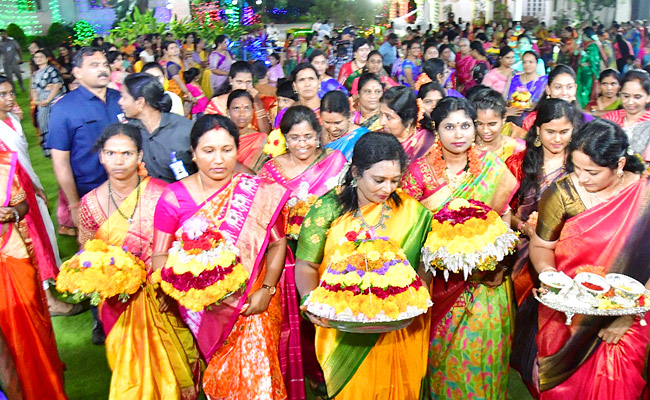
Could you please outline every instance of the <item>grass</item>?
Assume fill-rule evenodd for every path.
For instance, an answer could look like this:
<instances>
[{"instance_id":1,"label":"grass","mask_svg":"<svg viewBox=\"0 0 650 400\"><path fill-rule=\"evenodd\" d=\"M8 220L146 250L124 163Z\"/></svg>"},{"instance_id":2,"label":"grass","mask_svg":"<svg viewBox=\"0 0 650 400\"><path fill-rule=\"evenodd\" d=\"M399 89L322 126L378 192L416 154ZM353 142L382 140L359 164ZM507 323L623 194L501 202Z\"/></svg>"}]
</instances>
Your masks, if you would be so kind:
<instances>
[{"instance_id":1,"label":"grass","mask_svg":"<svg viewBox=\"0 0 650 400\"><path fill-rule=\"evenodd\" d=\"M104 399L108 397L111 373L106 360L104 346L96 346L91 343L92 318L90 312L86 312L72 317L53 317L53 322L57 343L60 355L67 368L65 372L65 387L70 400L93 400ZM34 127L29 116L29 101L27 93L21 93L18 88L17 100L25 115L22 126L30 146L29 153L35 170L39 176L48 196L50 213L57 228L56 207L58 188L52 168L51 161L43 156ZM508 399L519 400L532 399L517 373L513 371L510 375ZM57 235L61 258L65 260L74 254L79 249L76 240L70 237Z\"/></svg>"}]
</instances>

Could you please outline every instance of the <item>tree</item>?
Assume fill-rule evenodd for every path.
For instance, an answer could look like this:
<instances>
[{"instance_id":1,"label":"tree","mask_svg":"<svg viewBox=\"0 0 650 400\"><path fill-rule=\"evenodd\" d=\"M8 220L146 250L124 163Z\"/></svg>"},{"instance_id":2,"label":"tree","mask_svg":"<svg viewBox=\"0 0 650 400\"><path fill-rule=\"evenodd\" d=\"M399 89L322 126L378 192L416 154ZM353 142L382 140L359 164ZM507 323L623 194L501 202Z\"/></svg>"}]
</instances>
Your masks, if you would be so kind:
<instances>
[{"instance_id":1,"label":"tree","mask_svg":"<svg viewBox=\"0 0 650 400\"><path fill-rule=\"evenodd\" d=\"M314 5L308 11L317 18L331 18L340 23L348 21L355 25L370 25L374 24L375 17L378 13L382 2L378 2L374 0L315 0Z\"/></svg>"},{"instance_id":2,"label":"tree","mask_svg":"<svg viewBox=\"0 0 650 400\"><path fill-rule=\"evenodd\" d=\"M615 7L617 0L574 0L577 6L576 15L579 21L589 21L593 20L595 13L605 8Z\"/></svg>"},{"instance_id":3,"label":"tree","mask_svg":"<svg viewBox=\"0 0 650 400\"><path fill-rule=\"evenodd\" d=\"M8 36L12 37L19 43L21 47L25 48L27 45L27 38L24 32L21 27L14 23L12 23L7 26L6 30Z\"/></svg>"}]
</instances>

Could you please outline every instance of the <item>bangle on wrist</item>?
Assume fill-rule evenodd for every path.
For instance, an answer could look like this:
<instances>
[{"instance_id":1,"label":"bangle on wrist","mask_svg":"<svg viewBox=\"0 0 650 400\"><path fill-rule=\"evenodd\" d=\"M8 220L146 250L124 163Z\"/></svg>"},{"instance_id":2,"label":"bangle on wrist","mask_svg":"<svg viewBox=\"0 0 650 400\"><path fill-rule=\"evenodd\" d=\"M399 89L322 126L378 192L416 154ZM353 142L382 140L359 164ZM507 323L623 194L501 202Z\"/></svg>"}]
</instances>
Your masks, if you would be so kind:
<instances>
[{"instance_id":1,"label":"bangle on wrist","mask_svg":"<svg viewBox=\"0 0 650 400\"><path fill-rule=\"evenodd\" d=\"M547 271L552 271L550 270L557 272L557 269L554 267L549 267L551 266L544 268L540 273L540 274Z\"/></svg>"},{"instance_id":2,"label":"bangle on wrist","mask_svg":"<svg viewBox=\"0 0 650 400\"><path fill-rule=\"evenodd\" d=\"M17 223L20 221L20 216L18 212L15 208L12 207L12 211L14 216L14 222Z\"/></svg>"}]
</instances>

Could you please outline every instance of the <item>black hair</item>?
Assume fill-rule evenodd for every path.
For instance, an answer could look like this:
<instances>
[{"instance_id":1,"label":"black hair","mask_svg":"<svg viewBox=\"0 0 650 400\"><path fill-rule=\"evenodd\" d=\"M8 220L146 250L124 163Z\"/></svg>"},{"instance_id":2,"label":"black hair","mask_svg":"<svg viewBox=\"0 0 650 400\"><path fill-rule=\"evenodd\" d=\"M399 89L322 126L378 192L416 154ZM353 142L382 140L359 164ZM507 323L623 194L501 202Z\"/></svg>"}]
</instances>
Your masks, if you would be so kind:
<instances>
[{"instance_id":1,"label":"black hair","mask_svg":"<svg viewBox=\"0 0 650 400\"><path fill-rule=\"evenodd\" d=\"M420 41L416 39L414 39L406 42L407 46L407 51L410 51L413 45L416 44L420 44Z\"/></svg>"},{"instance_id":2,"label":"black hair","mask_svg":"<svg viewBox=\"0 0 650 400\"><path fill-rule=\"evenodd\" d=\"M621 82L621 88L627 83L631 81L637 81L641 85L643 90L645 91L646 95L650 94L650 75L644 70L634 69L630 69L632 70L627 71L623 78Z\"/></svg>"},{"instance_id":3,"label":"black hair","mask_svg":"<svg viewBox=\"0 0 650 400\"><path fill-rule=\"evenodd\" d=\"M277 88L276 93L276 97L282 97L289 98L295 101L298 101L298 96L293 87L293 82L289 79L284 78L278 80Z\"/></svg>"},{"instance_id":4,"label":"black hair","mask_svg":"<svg viewBox=\"0 0 650 400\"><path fill-rule=\"evenodd\" d=\"M200 75L200 71L198 68L192 67L183 72L183 76L185 83L190 83L195 80L194 79Z\"/></svg>"},{"instance_id":5,"label":"black hair","mask_svg":"<svg viewBox=\"0 0 650 400\"><path fill-rule=\"evenodd\" d=\"M544 178L542 169L544 161L543 146L536 147L535 144L541 126L554 120L565 118L573 124L575 131L575 123L577 110L572 104L564 100L555 98L547 98L541 100L538 105L536 118L532 126L526 136L526 150L522 164L522 178L518 195L519 204L521 204L530 191L534 190L535 197L539 194L540 184ZM569 167L569 161L567 156L567 163L565 167Z\"/></svg>"},{"instance_id":6,"label":"black hair","mask_svg":"<svg viewBox=\"0 0 650 400\"><path fill-rule=\"evenodd\" d=\"M118 57L122 56L122 53L118 51L110 51L106 53L106 57L109 64L110 65L114 63L117 59Z\"/></svg>"},{"instance_id":7,"label":"black hair","mask_svg":"<svg viewBox=\"0 0 650 400\"><path fill-rule=\"evenodd\" d=\"M427 60L422 63L422 71L427 74L432 81L437 81L437 74L444 74L445 67L445 63L442 59L438 58L433 58Z\"/></svg>"},{"instance_id":8,"label":"black hair","mask_svg":"<svg viewBox=\"0 0 650 400\"><path fill-rule=\"evenodd\" d=\"M0 84L7 82L15 89L14 83L5 76L4 75L0 75Z\"/></svg>"},{"instance_id":9,"label":"black hair","mask_svg":"<svg viewBox=\"0 0 650 400\"><path fill-rule=\"evenodd\" d=\"M417 98L422 99L426 98L427 94L432 91L438 91L444 99L445 96L446 98L446 91L439 82L432 81L421 86L418 92L417 97Z\"/></svg>"},{"instance_id":10,"label":"black hair","mask_svg":"<svg viewBox=\"0 0 650 400\"><path fill-rule=\"evenodd\" d=\"M423 57L429 48L434 47L436 48L436 50L438 49L437 44L434 40L427 39L425 42L423 50Z\"/></svg>"},{"instance_id":11,"label":"black hair","mask_svg":"<svg viewBox=\"0 0 650 400\"><path fill-rule=\"evenodd\" d=\"M479 41L477 40L475 40L470 43L470 49L473 50L477 51L479 54L486 57L487 56L484 47L483 49L483 44Z\"/></svg>"},{"instance_id":12,"label":"black hair","mask_svg":"<svg viewBox=\"0 0 650 400\"><path fill-rule=\"evenodd\" d=\"M155 109L162 112L168 112L171 108L172 102L170 97L164 93L164 89L156 77L146 73L135 73L127 76L124 80L124 84L133 99L144 98L145 102Z\"/></svg>"},{"instance_id":13,"label":"black hair","mask_svg":"<svg viewBox=\"0 0 650 400\"><path fill-rule=\"evenodd\" d=\"M93 146L93 151L99 151L103 149L106 142L111 138L115 136L122 135L129 137L134 143L138 152L142 151L143 148L142 143L142 136L140 130L135 125L118 123L114 123L105 128L105 129L98 138Z\"/></svg>"},{"instance_id":14,"label":"black hair","mask_svg":"<svg viewBox=\"0 0 650 400\"><path fill-rule=\"evenodd\" d=\"M246 90L238 89L237 90L233 90L228 96L227 101L227 108L229 109L233 101L239 98L244 97L248 98L251 102L252 105L253 103L253 97Z\"/></svg>"},{"instance_id":15,"label":"black hair","mask_svg":"<svg viewBox=\"0 0 650 400\"><path fill-rule=\"evenodd\" d=\"M280 55L274 52L270 54L269 57L273 57L275 59L279 62L281 58L280 59Z\"/></svg>"},{"instance_id":16,"label":"black hair","mask_svg":"<svg viewBox=\"0 0 650 400\"><path fill-rule=\"evenodd\" d=\"M479 109L484 111L491 110L496 114L503 118L506 112L506 102L504 96L500 93L493 89L481 90L483 91L474 92L471 98L467 97L478 114Z\"/></svg>"},{"instance_id":17,"label":"black hair","mask_svg":"<svg viewBox=\"0 0 650 400\"><path fill-rule=\"evenodd\" d=\"M621 58L625 59L626 57L630 55L628 44L625 40L622 34L618 33L615 38L616 42L619 46L619 49L622 57Z\"/></svg>"},{"instance_id":18,"label":"black hair","mask_svg":"<svg viewBox=\"0 0 650 400\"><path fill-rule=\"evenodd\" d=\"M523 58L527 55L531 55L535 57L536 61L539 60L539 56L536 52L532 50L527 50L529 51L524 52L521 58L523 62Z\"/></svg>"},{"instance_id":19,"label":"black hair","mask_svg":"<svg viewBox=\"0 0 650 400\"><path fill-rule=\"evenodd\" d=\"M352 43L353 53L358 51L358 49L364 45L366 45L370 46L370 45L367 39L363 38L355 38Z\"/></svg>"},{"instance_id":20,"label":"black hair","mask_svg":"<svg viewBox=\"0 0 650 400\"><path fill-rule=\"evenodd\" d=\"M83 63L83 58L92 56L96 53L103 53L100 49L96 47L82 47L75 53L72 59L72 63L73 67L81 68Z\"/></svg>"},{"instance_id":21,"label":"black hair","mask_svg":"<svg viewBox=\"0 0 650 400\"><path fill-rule=\"evenodd\" d=\"M239 130L232 120L224 116L216 114L204 114L195 121L190 133L190 141L191 149L195 150L201 137L207 132L214 129L225 129L233 138L238 149L239 145Z\"/></svg>"},{"instance_id":22,"label":"black hair","mask_svg":"<svg viewBox=\"0 0 650 400\"><path fill-rule=\"evenodd\" d=\"M470 102L471 103L473 98L477 95L478 92L481 92L485 90L488 90L493 89L492 88L482 84L478 84L478 85L473 86L466 91L465 96Z\"/></svg>"},{"instance_id":23,"label":"black hair","mask_svg":"<svg viewBox=\"0 0 650 400\"><path fill-rule=\"evenodd\" d=\"M397 35L394 33L390 33L388 36L388 40L393 40L398 39Z\"/></svg>"},{"instance_id":24,"label":"black hair","mask_svg":"<svg viewBox=\"0 0 650 400\"><path fill-rule=\"evenodd\" d=\"M569 146L569 152L580 151L587 155L597 165L611 169L615 169L621 157L626 159L624 170L636 173L643 173L646 169L645 165L640 157L632 152L628 152L629 146L629 140L627 135L620 126L608 120L600 119L596 119L587 123L575 133Z\"/></svg>"},{"instance_id":25,"label":"black hair","mask_svg":"<svg viewBox=\"0 0 650 400\"><path fill-rule=\"evenodd\" d=\"M339 91L330 91L325 94L321 100L320 112L341 113L344 117L349 118L350 114L350 103L348 98L343 92Z\"/></svg>"},{"instance_id":26,"label":"black hair","mask_svg":"<svg viewBox=\"0 0 650 400\"><path fill-rule=\"evenodd\" d=\"M163 41L160 47L166 51L167 51L169 46L173 44L178 44L174 41Z\"/></svg>"},{"instance_id":27,"label":"black hair","mask_svg":"<svg viewBox=\"0 0 650 400\"><path fill-rule=\"evenodd\" d=\"M323 57L327 58L323 52L321 50L315 49L310 54L308 58L309 63L313 62L314 59L319 56L323 56Z\"/></svg>"},{"instance_id":28,"label":"black hair","mask_svg":"<svg viewBox=\"0 0 650 400\"><path fill-rule=\"evenodd\" d=\"M230 79L225 80L221 86L217 89L213 95L215 97L228 93L232 91L232 85L230 80L235 78L239 73L248 73L253 75L250 65L244 61L238 61L232 64L228 75Z\"/></svg>"},{"instance_id":29,"label":"black hair","mask_svg":"<svg viewBox=\"0 0 650 400\"><path fill-rule=\"evenodd\" d=\"M450 45L446 44L441 44L439 48L439 54L442 55L443 51L448 49L449 50L453 53L454 53Z\"/></svg>"},{"instance_id":30,"label":"black hair","mask_svg":"<svg viewBox=\"0 0 650 400\"><path fill-rule=\"evenodd\" d=\"M320 122L313 111L308 107L300 105L295 105L287 109L282 118L279 127L282 134L286 136L294 126L303 122L307 121L312 128L316 133L319 138L322 130Z\"/></svg>"},{"instance_id":31,"label":"black hair","mask_svg":"<svg viewBox=\"0 0 650 400\"><path fill-rule=\"evenodd\" d=\"M621 85L622 79L620 72L612 68L608 68L601 71L599 76L598 81L601 82L607 77L611 77L615 78L617 82Z\"/></svg>"},{"instance_id":32,"label":"black hair","mask_svg":"<svg viewBox=\"0 0 650 400\"><path fill-rule=\"evenodd\" d=\"M383 57L379 51L377 50L372 50L368 55L367 59L369 60L372 56L379 56L382 60L382 64L383 62ZM367 68L367 63L366 66L365 68Z\"/></svg>"},{"instance_id":33,"label":"black hair","mask_svg":"<svg viewBox=\"0 0 650 400\"><path fill-rule=\"evenodd\" d=\"M315 74L318 79L319 75L315 68L311 63L307 62L302 62L295 67L291 73L291 74L290 78L292 82L295 82L297 78L298 73L302 71L307 69L311 69Z\"/></svg>"},{"instance_id":34,"label":"black hair","mask_svg":"<svg viewBox=\"0 0 650 400\"><path fill-rule=\"evenodd\" d=\"M226 40L227 40L227 35L222 34L220 35L219 35L215 38L214 43L215 47L219 47L217 46Z\"/></svg>"},{"instance_id":35,"label":"black hair","mask_svg":"<svg viewBox=\"0 0 650 400\"><path fill-rule=\"evenodd\" d=\"M437 130L443 120L449 116L453 112L460 111L464 111L468 118L472 120L472 124L476 119L476 112L468 100L464 98L454 97L444 97L436 106L431 115L431 119L433 123L433 127Z\"/></svg>"},{"instance_id":36,"label":"black hair","mask_svg":"<svg viewBox=\"0 0 650 400\"><path fill-rule=\"evenodd\" d=\"M499 54L499 57L497 61L494 66L494 68L496 68L500 67L502 58L506 56L511 53L514 53L514 50L510 47L506 45L506 46L501 47Z\"/></svg>"},{"instance_id":37,"label":"black hair","mask_svg":"<svg viewBox=\"0 0 650 400\"><path fill-rule=\"evenodd\" d=\"M366 72L362 74L359 78L358 87L358 92L360 93L362 88L365 87L366 84L371 81L375 81L379 83L383 90L383 85L379 76L375 74Z\"/></svg>"},{"instance_id":38,"label":"black hair","mask_svg":"<svg viewBox=\"0 0 650 400\"><path fill-rule=\"evenodd\" d=\"M547 86L551 86L552 82L560 75L566 74L571 76L575 82L576 78L575 71L570 67L566 65L562 64L558 64L552 69L548 75Z\"/></svg>"},{"instance_id":39,"label":"black hair","mask_svg":"<svg viewBox=\"0 0 650 400\"><path fill-rule=\"evenodd\" d=\"M158 69L165 77L165 72L163 68L159 63L155 62L151 62L144 64L141 70L141 73L144 73L152 69Z\"/></svg>"},{"instance_id":40,"label":"black hair","mask_svg":"<svg viewBox=\"0 0 650 400\"><path fill-rule=\"evenodd\" d=\"M404 86L396 86L385 91L380 102L385 104L399 116L403 125L406 126L415 122L418 113L416 96L412 90Z\"/></svg>"},{"instance_id":41,"label":"black hair","mask_svg":"<svg viewBox=\"0 0 650 400\"><path fill-rule=\"evenodd\" d=\"M359 199L356 187L352 186L353 180L378 163L384 161L399 161L402 173L407 165L407 159L402 146L399 142L396 137L390 134L379 132L368 132L359 139L354 148L350 167L345 175L342 190L338 196L342 207L342 214L355 211L359 209ZM398 194L393 191L387 201L392 201L396 207L401 206L402 202Z\"/></svg>"},{"instance_id":42,"label":"black hair","mask_svg":"<svg viewBox=\"0 0 650 400\"><path fill-rule=\"evenodd\" d=\"M253 77L258 80L263 79L267 76L268 69L263 61L260 60L256 60L251 66L251 70L253 74Z\"/></svg>"}]
</instances>

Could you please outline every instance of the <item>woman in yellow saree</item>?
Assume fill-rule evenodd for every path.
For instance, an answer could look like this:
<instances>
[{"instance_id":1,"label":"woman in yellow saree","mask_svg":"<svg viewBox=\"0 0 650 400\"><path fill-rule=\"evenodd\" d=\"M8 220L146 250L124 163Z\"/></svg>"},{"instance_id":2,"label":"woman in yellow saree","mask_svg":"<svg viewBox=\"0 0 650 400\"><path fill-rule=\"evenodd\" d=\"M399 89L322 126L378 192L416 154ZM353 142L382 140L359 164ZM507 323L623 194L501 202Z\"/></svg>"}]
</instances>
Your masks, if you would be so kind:
<instances>
[{"instance_id":1,"label":"woman in yellow saree","mask_svg":"<svg viewBox=\"0 0 650 400\"><path fill-rule=\"evenodd\" d=\"M650 190L644 164L638 155L630 151L628 137L620 127L611 122L598 119L584 125L573 137L570 147L573 172L555 181L542 195L536 232L530 243L530 258L538 273L556 270L573 277L586 266L600 267L602 273L618 273L630 276L650 287L650 272L648 238L650 227ZM541 399L627 400L648 398L647 364L650 339L650 326L644 326L638 317L631 315L610 318L595 316L576 316L567 327L565 315L540 304L538 308L538 333L528 339L534 344L537 357L531 360L538 391L532 394Z\"/></svg>"},{"instance_id":2,"label":"woman in yellow saree","mask_svg":"<svg viewBox=\"0 0 650 400\"><path fill-rule=\"evenodd\" d=\"M346 174L343 185L321 196L311 208L302 225L297 249L296 284L301 295L305 296L318 286L320 277L327 268L330 258L348 231L373 228L379 236L386 236L400 244L412 266L419 266L421 247L430 228L431 213L411 197L397 188L402 172L406 165L406 157L398 140L390 134L371 132L364 135L356 144L350 169ZM329 398L341 399L418 399L422 381L425 374L429 332L428 313L415 318L410 326L401 330L378 334L365 334L347 333L329 328L325 321L310 316L311 321L317 325L315 343L317 358L323 370Z\"/></svg>"},{"instance_id":3,"label":"woman in yellow saree","mask_svg":"<svg viewBox=\"0 0 650 400\"><path fill-rule=\"evenodd\" d=\"M451 274L448 281L439 276L434 278L432 287L431 332L427 380L427 398L440 399L464 399L469 398L504 399L508 384L508 368L512 331L511 285L504 277L503 267L489 273L476 272L466 281L462 274ZM474 145L476 113L466 99L447 97L440 101L431 115L439 136L433 149L427 155L412 163L402 179L402 187L430 210L437 211L454 198L479 200L487 204L509 222L509 203L518 186L517 181L501 159L489 152L481 152Z\"/></svg>"},{"instance_id":4,"label":"woman in yellow saree","mask_svg":"<svg viewBox=\"0 0 650 400\"><path fill-rule=\"evenodd\" d=\"M147 284L124 304L113 297L100 304L99 311L106 334L106 352L109 365L112 371L109 399L113 400L168 399L197 399L200 368L198 353L190 331L184 324L177 311L160 312L156 285ZM115 124L108 127L97 142L100 160L107 172L108 181L82 198L79 211L80 215L79 240L82 246L89 239L100 239L109 244L126 248L144 262L150 275L153 237L153 221L155 206L167 183L147 176L145 171L139 171L138 165L142 160L141 136L137 128L130 125Z\"/></svg>"}]
</instances>

